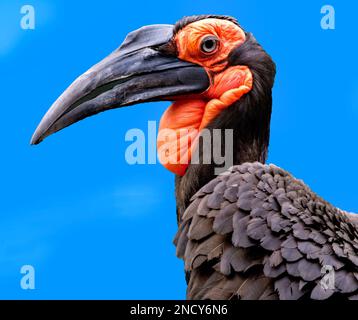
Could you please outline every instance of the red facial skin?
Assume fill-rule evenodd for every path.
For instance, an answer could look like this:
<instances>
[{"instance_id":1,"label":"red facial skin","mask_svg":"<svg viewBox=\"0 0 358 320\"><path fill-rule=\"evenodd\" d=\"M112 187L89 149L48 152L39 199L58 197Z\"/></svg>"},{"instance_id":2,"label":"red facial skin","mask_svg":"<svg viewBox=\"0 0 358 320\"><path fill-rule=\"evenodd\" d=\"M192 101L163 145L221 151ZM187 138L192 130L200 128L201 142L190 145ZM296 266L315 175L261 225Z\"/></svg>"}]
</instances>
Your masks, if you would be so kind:
<instances>
[{"instance_id":1,"label":"red facial skin","mask_svg":"<svg viewBox=\"0 0 358 320\"><path fill-rule=\"evenodd\" d=\"M161 163L169 170L178 175L184 175L191 158L192 151L196 144L195 142L200 132L204 128L224 109L228 107L238 100L245 94L251 90L253 81L252 74L247 66L239 66L227 67L227 58L232 49L242 44L245 40L245 33L239 26L227 20L210 18L191 23L178 32L175 39L180 59L198 64L206 69L211 79L211 85L205 92L193 98L181 99L173 103L165 112L161 118L157 142L158 154ZM205 53L201 47L203 39L211 35L218 39L218 44L213 52Z\"/></svg>"}]
</instances>

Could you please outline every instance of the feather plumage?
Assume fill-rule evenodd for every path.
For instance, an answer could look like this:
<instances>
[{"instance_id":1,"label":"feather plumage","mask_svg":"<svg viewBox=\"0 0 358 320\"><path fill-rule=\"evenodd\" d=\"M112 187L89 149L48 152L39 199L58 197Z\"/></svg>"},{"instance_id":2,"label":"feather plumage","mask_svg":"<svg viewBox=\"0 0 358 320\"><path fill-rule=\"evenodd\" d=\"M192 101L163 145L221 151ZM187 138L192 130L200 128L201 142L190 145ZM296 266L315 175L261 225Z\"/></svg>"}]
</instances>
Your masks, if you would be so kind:
<instances>
[{"instance_id":1,"label":"feather plumage","mask_svg":"<svg viewBox=\"0 0 358 320\"><path fill-rule=\"evenodd\" d=\"M247 163L233 167L228 175L219 176L199 191L184 214L175 242L178 248L178 255L191 262L186 264L187 271L191 273L187 294L188 298L229 299L298 299L306 297L313 299L326 299L338 296L345 296L352 299L358 296L358 241L355 222L351 221L348 215L318 197L302 182L297 180L285 171L272 165L265 165L258 163ZM321 269L327 265L332 266L335 273L335 288L324 288L321 283L325 274Z\"/></svg>"}]
</instances>

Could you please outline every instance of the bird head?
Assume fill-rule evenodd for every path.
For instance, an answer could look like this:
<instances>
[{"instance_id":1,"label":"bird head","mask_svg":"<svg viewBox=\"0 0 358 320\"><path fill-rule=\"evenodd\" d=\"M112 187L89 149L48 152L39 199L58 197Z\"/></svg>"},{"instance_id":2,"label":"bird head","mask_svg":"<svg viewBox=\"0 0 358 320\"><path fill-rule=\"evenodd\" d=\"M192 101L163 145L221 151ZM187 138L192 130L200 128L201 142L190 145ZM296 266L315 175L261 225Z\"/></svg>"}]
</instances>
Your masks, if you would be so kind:
<instances>
[{"instance_id":1,"label":"bird head","mask_svg":"<svg viewBox=\"0 0 358 320\"><path fill-rule=\"evenodd\" d=\"M185 17L173 25L152 25L143 27L128 34L121 46L74 81L54 103L42 119L31 140L31 144L38 144L49 135L85 118L107 110L150 101L169 101L173 102L161 118L157 143L159 159L166 168L180 176L184 175L190 162L192 151L201 132L207 128L231 128L237 131L239 141L249 140L253 143L259 141L267 147L271 109L271 93L275 72L275 66L268 54L264 51L251 34L244 31L235 19L225 16L206 15ZM185 138L187 143L180 143ZM266 152L265 148L258 153Z\"/></svg>"}]
</instances>

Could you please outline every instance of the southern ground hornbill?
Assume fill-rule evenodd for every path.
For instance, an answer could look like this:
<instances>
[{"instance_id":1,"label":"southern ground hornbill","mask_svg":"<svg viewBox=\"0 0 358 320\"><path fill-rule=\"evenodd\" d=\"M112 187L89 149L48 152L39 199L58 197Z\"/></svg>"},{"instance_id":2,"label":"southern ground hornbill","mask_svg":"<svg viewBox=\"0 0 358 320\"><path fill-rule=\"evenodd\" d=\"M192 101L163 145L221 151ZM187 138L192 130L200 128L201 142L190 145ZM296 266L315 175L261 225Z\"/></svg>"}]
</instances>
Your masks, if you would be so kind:
<instances>
[{"instance_id":1,"label":"southern ground hornbill","mask_svg":"<svg viewBox=\"0 0 358 320\"><path fill-rule=\"evenodd\" d=\"M84 118L106 110L147 101L174 101L161 118L160 130L171 129L174 134L164 141L158 138L158 150L165 145L165 152L159 156L164 166L176 174L176 197L179 229L175 239L178 256L184 259L188 284L187 297L191 299L299 299L358 298L358 232L354 215L335 208L310 190L302 181L297 180L287 172L273 165L264 165L267 155L272 100L271 93L275 75L275 64L250 33L245 32L234 18L225 16L203 15L183 18L174 25L154 25L141 28L129 34L120 47L77 79L57 100L41 121L32 139L32 144L37 144L49 135ZM204 130L213 133L218 129L231 129L233 133L232 146L233 166L219 176L215 172L215 164L204 162L204 149L200 139ZM186 144L176 143L185 128L191 142ZM209 153L213 153L216 145L212 133L210 146ZM193 154L198 153L198 162L191 161ZM222 135L220 141L227 144L226 136ZM184 155L188 161L176 161ZM170 160L164 159L169 154Z\"/></svg>"}]
</instances>

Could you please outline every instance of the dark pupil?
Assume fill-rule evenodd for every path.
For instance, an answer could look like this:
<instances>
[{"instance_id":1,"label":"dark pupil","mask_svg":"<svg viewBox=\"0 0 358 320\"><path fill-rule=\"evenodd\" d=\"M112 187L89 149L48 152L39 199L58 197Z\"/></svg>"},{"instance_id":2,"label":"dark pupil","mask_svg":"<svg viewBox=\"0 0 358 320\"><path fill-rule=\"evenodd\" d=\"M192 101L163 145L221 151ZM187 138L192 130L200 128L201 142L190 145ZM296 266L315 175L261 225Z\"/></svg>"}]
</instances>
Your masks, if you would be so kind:
<instances>
[{"instance_id":1,"label":"dark pupil","mask_svg":"<svg viewBox=\"0 0 358 320\"><path fill-rule=\"evenodd\" d=\"M204 51L209 52L215 49L215 45L216 45L215 41L211 39L209 39L204 42L204 46L203 47Z\"/></svg>"}]
</instances>

